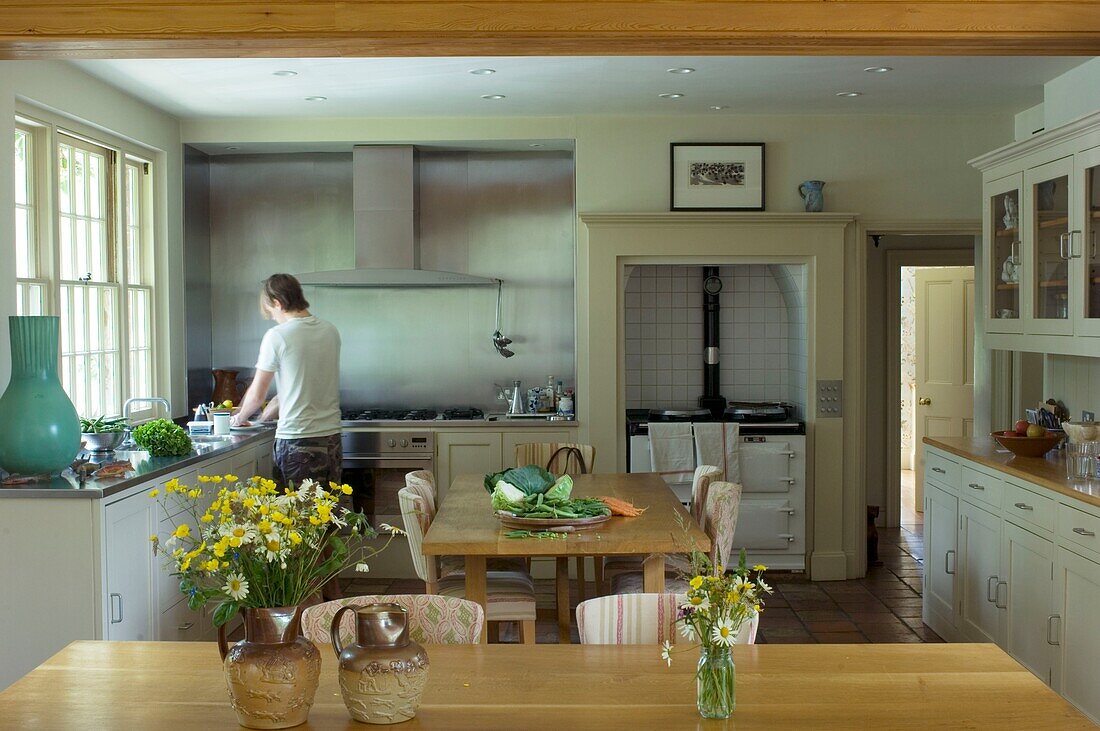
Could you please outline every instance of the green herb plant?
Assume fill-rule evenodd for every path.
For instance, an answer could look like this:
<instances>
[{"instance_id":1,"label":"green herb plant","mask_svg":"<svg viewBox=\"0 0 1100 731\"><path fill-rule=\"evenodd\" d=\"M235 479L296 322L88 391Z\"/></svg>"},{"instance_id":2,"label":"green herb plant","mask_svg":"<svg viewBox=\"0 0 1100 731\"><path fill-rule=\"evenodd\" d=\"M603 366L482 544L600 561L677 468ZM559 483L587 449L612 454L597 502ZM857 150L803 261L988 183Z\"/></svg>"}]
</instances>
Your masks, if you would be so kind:
<instances>
[{"instance_id":1,"label":"green herb plant","mask_svg":"<svg viewBox=\"0 0 1100 731\"><path fill-rule=\"evenodd\" d=\"M133 432L133 438L136 444L146 450L154 457L177 456L184 456L190 454L192 447L192 441L183 428L168 420L161 418L146 423L136 428Z\"/></svg>"}]
</instances>

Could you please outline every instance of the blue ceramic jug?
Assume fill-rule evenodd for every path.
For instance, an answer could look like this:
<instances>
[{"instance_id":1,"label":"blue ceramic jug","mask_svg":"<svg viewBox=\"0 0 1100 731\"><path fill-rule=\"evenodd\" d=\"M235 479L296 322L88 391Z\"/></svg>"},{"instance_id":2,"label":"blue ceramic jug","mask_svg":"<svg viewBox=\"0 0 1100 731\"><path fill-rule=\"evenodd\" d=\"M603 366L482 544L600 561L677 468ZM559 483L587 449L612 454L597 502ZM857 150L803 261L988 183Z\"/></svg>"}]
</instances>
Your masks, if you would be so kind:
<instances>
[{"instance_id":1,"label":"blue ceramic jug","mask_svg":"<svg viewBox=\"0 0 1100 731\"><path fill-rule=\"evenodd\" d=\"M57 373L58 355L59 318L50 316L13 316L9 318L11 351L11 380L0 401L0 467L9 472L24 475L55 473L69 465L80 449L80 426L76 409L63 389Z\"/></svg>"},{"instance_id":2,"label":"blue ceramic jug","mask_svg":"<svg viewBox=\"0 0 1100 731\"><path fill-rule=\"evenodd\" d=\"M798 187L798 191L804 203L804 208L806 212L821 212L823 209L823 188L826 182L818 180L808 180L801 183Z\"/></svg>"}]
</instances>

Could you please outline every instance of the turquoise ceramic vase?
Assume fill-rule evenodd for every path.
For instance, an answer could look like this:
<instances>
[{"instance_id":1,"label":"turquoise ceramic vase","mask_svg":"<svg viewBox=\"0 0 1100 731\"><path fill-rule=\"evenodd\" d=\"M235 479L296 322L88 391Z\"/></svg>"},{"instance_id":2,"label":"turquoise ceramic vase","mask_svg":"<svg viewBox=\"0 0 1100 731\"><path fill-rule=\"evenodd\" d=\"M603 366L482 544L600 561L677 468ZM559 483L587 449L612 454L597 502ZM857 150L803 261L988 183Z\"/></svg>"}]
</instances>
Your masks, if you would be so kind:
<instances>
[{"instance_id":1,"label":"turquoise ceramic vase","mask_svg":"<svg viewBox=\"0 0 1100 731\"><path fill-rule=\"evenodd\" d=\"M76 409L62 387L57 373L58 354L59 318L51 316L11 316L9 320L11 352L11 380L0 401L0 467L8 472L23 475L56 473L70 464L80 449L80 425Z\"/></svg>"}]
</instances>

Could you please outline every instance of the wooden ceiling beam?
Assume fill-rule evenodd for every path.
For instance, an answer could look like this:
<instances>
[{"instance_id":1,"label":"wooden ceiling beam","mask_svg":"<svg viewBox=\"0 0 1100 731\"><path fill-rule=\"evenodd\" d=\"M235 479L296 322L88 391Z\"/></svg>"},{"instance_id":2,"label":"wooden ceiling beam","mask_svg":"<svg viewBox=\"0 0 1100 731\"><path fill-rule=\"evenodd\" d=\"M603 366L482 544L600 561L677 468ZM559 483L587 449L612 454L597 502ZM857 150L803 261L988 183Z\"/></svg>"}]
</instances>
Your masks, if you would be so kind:
<instances>
[{"instance_id":1,"label":"wooden ceiling beam","mask_svg":"<svg viewBox=\"0 0 1100 731\"><path fill-rule=\"evenodd\" d=\"M167 0L3 0L0 4L0 58L371 56L562 55L780 55L784 54L949 55L1009 54L1092 55L1100 54L1100 4L1095 0L716 0L705 2L673 0L572 1L568 0L306 0L258 3L217 0L191 4Z\"/></svg>"}]
</instances>

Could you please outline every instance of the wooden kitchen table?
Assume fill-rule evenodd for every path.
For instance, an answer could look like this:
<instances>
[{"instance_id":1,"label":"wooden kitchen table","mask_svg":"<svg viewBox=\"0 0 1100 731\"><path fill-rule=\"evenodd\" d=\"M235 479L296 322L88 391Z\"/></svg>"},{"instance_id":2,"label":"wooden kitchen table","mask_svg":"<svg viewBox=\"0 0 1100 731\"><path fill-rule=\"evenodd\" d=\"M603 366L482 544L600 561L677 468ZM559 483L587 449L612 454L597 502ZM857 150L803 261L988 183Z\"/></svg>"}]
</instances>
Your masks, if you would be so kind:
<instances>
[{"instance_id":1,"label":"wooden kitchen table","mask_svg":"<svg viewBox=\"0 0 1100 731\"><path fill-rule=\"evenodd\" d=\"M430 663L429 678L418 714L399 729L687 729L735 727L739 729L901 729L905 728L1074 729L1095 728L1088 719L993 644L800 645L735 645L736 709L732 722L702 721L695 708L695 650L675 654L671 668L659 659L659 646L530 645L481 645L426 646ZM237 729L217 651L214 643L76 641L0 694L0 729ZM323 645L320 683L308 722L297 729L368 729L349 717L340 696L336 661L329 645Z\"/></svg>"},{"instance_id":2,"label":"wooden kitchen table","mask_svg":"<svg viewBox=\"0 0 1100 731\"><path fill-rule=\"evenodd\" d=\"M565 540L505 538L506 531L493 513L482 475L462 475L455 479L425 537L422 548L426 555L465 555L467 599L486 605L486 558L494 556L557 557L557 607L560 642L570 642L570 617L568 557L620 555L643 555L644 591L648 593L664 592L665 564L664 553L684 553L694 547L705 552L710 550L710 538L693 520L661 477L651 473L629 474L592 474L575 476L573 495L577 497L609 496L624 499L647 509L642 516L631 518L615 516L599 527L566 534Z\"/></svg>"}]
</instances>

